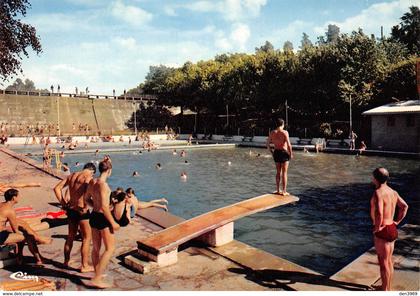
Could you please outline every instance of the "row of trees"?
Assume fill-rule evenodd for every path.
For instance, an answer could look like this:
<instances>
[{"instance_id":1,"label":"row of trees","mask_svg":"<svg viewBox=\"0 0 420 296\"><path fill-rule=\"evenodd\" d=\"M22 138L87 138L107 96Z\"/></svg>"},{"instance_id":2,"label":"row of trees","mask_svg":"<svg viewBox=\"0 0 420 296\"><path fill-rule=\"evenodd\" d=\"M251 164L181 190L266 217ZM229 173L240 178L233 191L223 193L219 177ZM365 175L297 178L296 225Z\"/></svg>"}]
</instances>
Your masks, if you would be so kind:
<instances>
[{"instance_id":1,"label":"row of trees","mask_svg":"<svg viewBox=\"0 0 420 296\"><path fill-rule=\"evenodd\" d=\"M35 84L32 80L28 79L24 79L26 80L24 81L18 77L12 84L6 87L6 90L14 91L33 92L48 92L48 89L40 89L36 88Z\"/></svg>"},{"instance_id":2,"label":"row of trees","mask_svg":"<svg viewBox=\"0 0 420 296\"><path fill-rule=\"evenodd\" d=\"M368 36L360 29L350 34L340 34L338 26L330 25L325 37L319 37L315 46L304 32L299 52L294 52L290 42L286 42L282 50L276 50L270 42L256 49L254 54L235 53L218 55L213 59L196 63L186 62L181 68L172 68L164 66L152 66L144 83L128 92L141 92L157 95L159 104L170 106L180 106L196 112L199 119L195 130L213 132L216 127L220 132L233 133L239 128L246 133L251 133L256 126L262 127L265 132L271 125L271 118L279 116L285 117L287 103L290 128L296 132L310 127L319 132L319 126L349 120L349 101L352 101L355 123L360 125L361 112L369 108L395 100L417 99L415 83L415 68L416 56L420 48L420 32L417 30L420 18L419 7L411 7L409 12L403 16L401 24L392 28L392 37L385 39L377 39L373 36ZM232 116L227 127L226 113ZM219 117L225 113L224 119Z\"/></svg>"}]
</instances>

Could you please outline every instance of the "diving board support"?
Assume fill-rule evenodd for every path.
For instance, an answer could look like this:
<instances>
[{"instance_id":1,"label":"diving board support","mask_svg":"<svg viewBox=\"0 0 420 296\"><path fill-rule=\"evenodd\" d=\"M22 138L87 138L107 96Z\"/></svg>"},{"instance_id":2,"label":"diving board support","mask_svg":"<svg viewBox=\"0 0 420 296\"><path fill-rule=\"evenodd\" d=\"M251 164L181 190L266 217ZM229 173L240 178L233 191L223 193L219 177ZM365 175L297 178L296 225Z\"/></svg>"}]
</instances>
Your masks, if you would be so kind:
<instances>
[{"instance_id":1,"label":"diving board support","mask_svg":"<svg viewBox=\"0 0 420 296\"><path fill-rule=\"evenodd\" d=\"M209 232L204 234L197 239L201 241L212 247L216 247L221 246L230 242L233 241L234 237L234 222L230 222L230 223L224 225L220 227L210 231Z\"/></svg>"},{"instance_id":2,"label":"diving board support","mask_svg":"<svg viewBox=\"0 0 420 296\"><path fill-rule=\"evenodd\" d=\"M177 262L178 247L182 244L192 240L198 240L205 243L210 246L215 247L222 246L234 240L234 221L243 217L259 212L280 206L296 202L300 199L292 195L284 196L272 194L265 194L260 196L249 199L221 208L217 209L174 225L155 233L143 240L137 241L138 247L138 255L154 263L161 267L170 265Z\"/></svg>"},{"instance_id":3,"label":"diving board support","mask_svg":"<svg viewBox=\"0 0 420 296\"><path fill-rule=\"evenodd\" d=\"M153 262L157 262L158 266L162 267L170 265L177 263L177 258L178 250L177 246L175 249L166 251L164 253L154 254L150 252L142 250L143 249L138 249L138 254L142 257L144 257Z\"/></svg>"}]
</instances>

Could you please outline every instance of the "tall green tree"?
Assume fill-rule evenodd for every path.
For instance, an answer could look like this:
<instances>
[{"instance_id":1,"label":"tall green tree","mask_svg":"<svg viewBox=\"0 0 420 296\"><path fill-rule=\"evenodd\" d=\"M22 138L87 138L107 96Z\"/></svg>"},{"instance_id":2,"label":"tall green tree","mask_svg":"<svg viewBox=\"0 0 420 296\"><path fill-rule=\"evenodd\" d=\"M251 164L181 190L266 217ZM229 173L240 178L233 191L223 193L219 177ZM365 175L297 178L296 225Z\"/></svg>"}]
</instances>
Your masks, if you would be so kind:
<instances>
[{"instance_id":1,"label":"tall green tree","mask_svg":"<svg viewBox=\"0 0 420 296\"><path fill-rule=\"evenodd\" d=\"M410 52L413 54L420 55L420 10L418 6L410 6L410 11L404 14L401 18L400 24L393 27L391 33L391 38L394 40L406 45Z\"/></svg>"},{"instance_id":2,"label":"tall green tree","mask_svg":"<svg viewBox=\"0 0 420 296\"><path fill-rule=\"evenodd\" d=\"M35 83L31 80L29 79L25 79L25 81L21 81L23 80L19 78L17 78L11 85L7 86L6 90L17 91L37 92L41 91L42 92L48 92L48 90L46 89L38 89L35 87Z\"/></svg>"},{"instance_id":3,"label":"tall green tree","mask_svg":"<svg viewBox=\"0 0 420 296\"><path fill-rule=\"evenodd\" d=\"M283 51L286 52L292 52L293 50L293 43L289 41L286 41L283 46Z\"/></svg>"},{"instance_id":4,"label":"tall green tree","mask_svg":"<svg viewBox=\"0 0 420 296\"><path fill-rule=\"evenodd\" d=\"M29 55L27 48L31 47L38 55L42 50L39 38L36 34L36 29L32 26L21 21L20 16L26 17L26 12L30 5L28 0L1 0L0 3L0 80L6 80L11 75L16 74L21 68L22 55L28 57Z\"/></svg>"},{"instance_id":5,"label":"tall green tree","mask_svg":"<svg viewBox=\"0 0 420 296\"><path fill-rule=\"evenodd\" d=\"M313 46L313 45L310 39L309 38L309 37L304 31L301 42L301 47L299 48L304 49L305 49L305 48Z\"/></svg>"},{"instance_id":6,"label":"tall green tree","mask_svg":"<svg viewBox=\"0 0 420 296\"><path fill-rule=\"evenodd\" d=\"M255 52L257 53L261 51L266 52L271 52L275 50L273 44L268 41L266 41L265 44L260 47L255 48Z\"/></svg>"},{"instance_id":7,"label":"tall green tree","mask_svg":"<svg viewBox=\"0 0 420 296\"><path fill-rule=\"evenodd\" d=\"M336 25L332 24L329 24L328 27L326 34L326 43L334 43L338 41L339 36L340 32L340 28Z\"/></svg>"}]
</instances>

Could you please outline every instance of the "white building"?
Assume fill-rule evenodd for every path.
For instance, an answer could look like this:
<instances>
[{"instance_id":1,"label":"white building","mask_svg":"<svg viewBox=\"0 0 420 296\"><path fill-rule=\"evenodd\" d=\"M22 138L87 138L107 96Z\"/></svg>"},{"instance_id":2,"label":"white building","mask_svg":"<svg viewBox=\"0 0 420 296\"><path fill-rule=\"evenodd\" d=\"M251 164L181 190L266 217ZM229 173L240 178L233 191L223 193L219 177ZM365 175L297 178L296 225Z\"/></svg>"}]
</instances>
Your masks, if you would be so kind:
<instances>
[{"instance_id":1,"label":"white building","mask_svg":"<svg viewBox=\"0 0 420 296\"><path fill-rule=\"evenodd\" d=\"M391 151L420 152L420 100L410 100L407 101L392 103L369 110L362 114L366 116L370 116L371 120L371 145L370 149L386 150Z\"/></svg>"}]
</instances>

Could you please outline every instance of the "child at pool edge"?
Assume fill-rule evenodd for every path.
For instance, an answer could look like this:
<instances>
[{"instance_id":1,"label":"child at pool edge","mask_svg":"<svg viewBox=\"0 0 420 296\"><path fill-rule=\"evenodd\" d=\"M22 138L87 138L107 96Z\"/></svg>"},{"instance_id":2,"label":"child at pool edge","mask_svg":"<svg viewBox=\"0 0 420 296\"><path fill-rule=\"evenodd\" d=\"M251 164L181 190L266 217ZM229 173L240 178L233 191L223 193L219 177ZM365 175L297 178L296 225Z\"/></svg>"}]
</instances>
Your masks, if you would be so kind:
<instances>
[{"instance_id":1,"label":"child at pool edge","mask_svg":"<svg viewBox=\"0 0 420 296\"><path fill-rule=\"evenodd\" d=\"M143 202L138 199L135 194L134 190L131 187L126 189L127 198L129 199L129 203L131 204L130 209L130 218L134 218L136 213L138 209L143 209L151 207L156 207L164 209L165 211L169 211L168 210L167 206L168 202L165 198L157 199L147 202Z\"/></svg>"}]
</instances>

